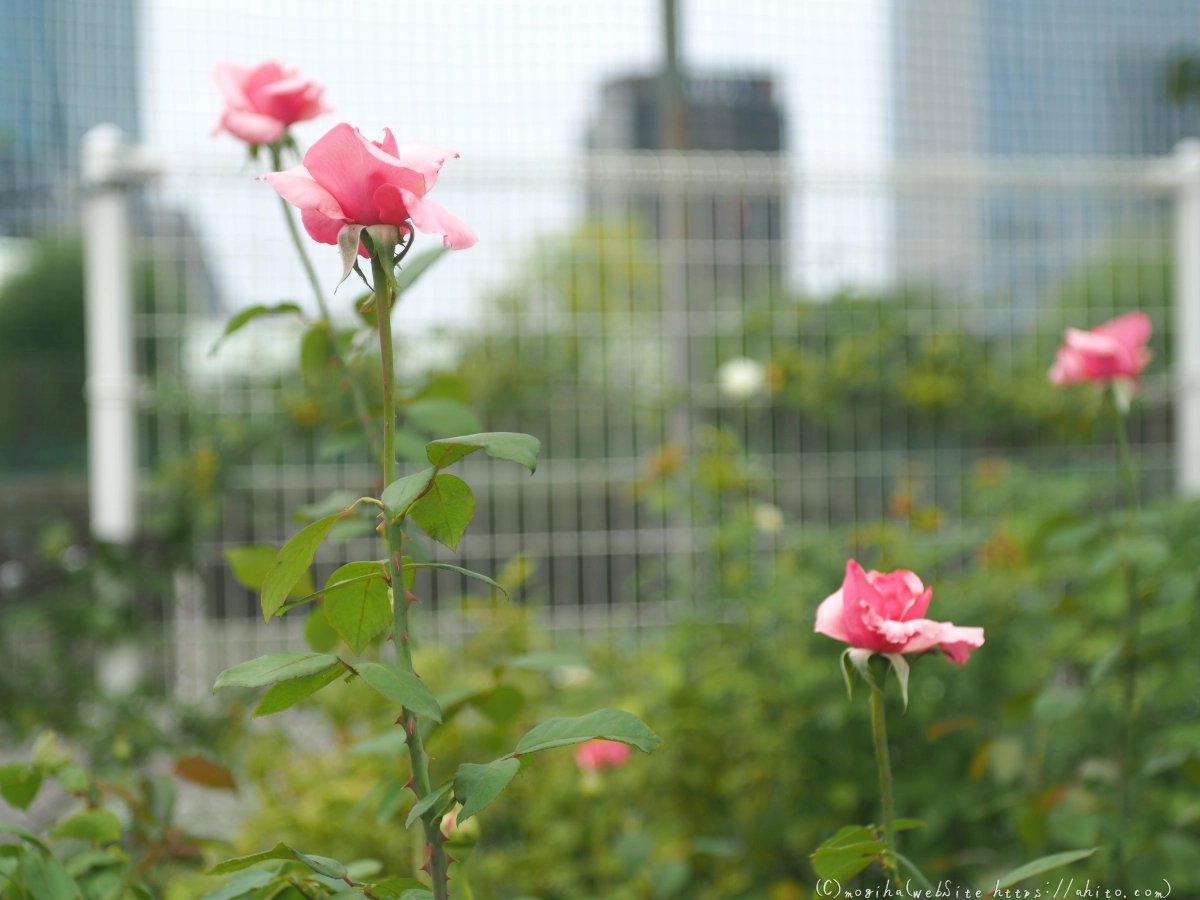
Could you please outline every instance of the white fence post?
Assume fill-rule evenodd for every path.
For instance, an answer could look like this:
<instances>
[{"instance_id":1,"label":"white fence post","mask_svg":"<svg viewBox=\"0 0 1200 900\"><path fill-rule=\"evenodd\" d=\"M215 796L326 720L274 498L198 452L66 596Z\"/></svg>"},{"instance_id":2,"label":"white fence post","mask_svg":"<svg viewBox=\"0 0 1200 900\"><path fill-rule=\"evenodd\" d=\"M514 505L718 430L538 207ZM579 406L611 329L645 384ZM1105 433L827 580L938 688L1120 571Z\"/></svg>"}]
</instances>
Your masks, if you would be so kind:
<instances>
[{"instance_id":1,"label":"white fence post","mask_svg":"<svg viewBox=\"0 0 1200 900\"><path fill-rule=\"evenodd\" d=\"M1174 357L1177 484L1179 494L1189 497L1200 497L1200 139L1190 138L1180 142L1175 150L1178 177L1175 215L1173 353Z\"/></svg>"},{"instance_id":2,"label":"white fence post","mask_svg":"<svg viewBox=\"0 0 1200 900\"><path fill-rule=\"evenodd\" d=\"M136 528L137 477L138 461L135 425L137 384L134 357L131 264L129 250L129 146L124 133L114 125L102 124L89 129L82 143L82 165L85 193L82 216L85 276L88 430L88 478L91 533L96 539L127 544L134 536Z\"/></svg>"}]
</instances>

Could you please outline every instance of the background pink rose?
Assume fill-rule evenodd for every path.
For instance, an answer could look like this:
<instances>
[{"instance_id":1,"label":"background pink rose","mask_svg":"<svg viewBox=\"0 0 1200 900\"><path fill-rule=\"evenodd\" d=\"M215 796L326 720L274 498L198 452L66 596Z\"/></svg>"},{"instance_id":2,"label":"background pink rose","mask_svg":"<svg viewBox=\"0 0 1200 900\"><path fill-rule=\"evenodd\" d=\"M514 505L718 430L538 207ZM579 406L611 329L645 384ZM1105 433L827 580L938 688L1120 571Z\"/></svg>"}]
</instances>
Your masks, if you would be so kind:
<instances>
[{"instance_id":1,"label":"background pink rose","mask_svg":"<svg viewBox=\"0 0 1200 900\"><path fill-rule=\"evenodd\" d=\"M629 745L619 742L601 739L593 739L580 745L575 752L575 760L579 768L585 772L595 772L620 767L631 757L632 749Z\"/></svg>"},{"instance_id":2,"label":"background pink rose","mask_svg":"<svg viewBox=\"0 0 1200 900\"><path fill-rule=\"evenodd\" d=\"M302 76L298 69L285 67L274 61L265 62L254 68L222 60L214 66L214 80L227 106L212 133L227 131L236 137L251 144L270 144L280 139L291 124L313 118L330 110L321 103L323 86Z\"/></svg>"},{"instance_id":3,"label":"background pink rose","mask_svg":"<svg viewBox=\"0 0 1200 900\"><path fill-rule=\"evenodd\" d=\"M1064 341L1049 372L1049 379L1054 385L1065 386L1087 382L1106 383L1122 377L1136 382L1152 355L1146 348L1152 332L1152 326L1148 316L1141 312L1130 312L1088 331L1071 328L1066 329Z\"/></svg>"},{"instance_id":4,"label":"background pink rose","mask_svg":"<svg viewBox=\"0 0 1200 900\"><path fill-rule=\"evenodd\" d=\"M924 618L932 596L932 589L927 589L913 572L901 570L889 573L865 572L855 560L848 560L843 586L818 607L814 630L859 648L884 653L919 653L938 647L956 664L965 664L971 652L984 643L983 628L961 627Z\"/></svg>"},{"instance_id":5,"label":"background pink rose","mask_svg":"<svg viewBox=\"0 0 1200 900\"><path fill-rule=\"evenodd\" d=\"M400 225L410 221L421 232L443 235L444 245L462 250L478 242L472 229L425 196L434 185L443 162L459 155L455 152L423 143L397 144L390 130L385 129L383 142L369 141L356 129L345 123L335 126L308 150L301 165L286 171L261 176L275 187L282 197L302 210L302 221L312 239L334 245L343 226Z\"/></svg>"}]
</instances>

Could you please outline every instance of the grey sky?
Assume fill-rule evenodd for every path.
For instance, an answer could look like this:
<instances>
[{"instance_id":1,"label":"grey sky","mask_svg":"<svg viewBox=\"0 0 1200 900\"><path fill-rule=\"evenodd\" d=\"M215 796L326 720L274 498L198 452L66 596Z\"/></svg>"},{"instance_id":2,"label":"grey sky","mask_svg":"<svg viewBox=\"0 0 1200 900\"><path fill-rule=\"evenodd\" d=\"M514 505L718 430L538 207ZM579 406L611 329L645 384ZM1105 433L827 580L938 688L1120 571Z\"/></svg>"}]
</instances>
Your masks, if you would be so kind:
<instances>
[{"instance_id":1,"label":"grey sky","mask_svg":"<svg viewBox=\"0 0 1200 900\"><path fill-rule=\"evenodd\" d=\"M419 319L434 313L468 317L487 285L498 282L534 236L566 226L580 207L580 193L567 183L543 183L528 173L537 160L564 161L577 152L604 78L657 65L659 36L657 0L518 0L447 0L367 5L325 0L264 0L251 4L205 0L145 0L141 47L143 136L169 163L163 194L195 213L216 264L227 301L234 306L307 295L286 242L273 192L243 167L243 151L231 137L208 137L220 105L211 84L211 64L221 57L250 62L272 57L296 64L327 85L326 99L338 112L296 129L306 145L337 121L348 121L374 137L388 124L401 140L425 140L458 149L464 160L449 163L433 197L476 228L482 243L441 266L414 301ZM788 146L806 166L876 166L887 156L887 1L879 0L684 0L683 48L688 65L702 69L746 69L775 75L788 119ZM801 236L792 267L811 286L878 277L886 255L885 208L879 198L811 196L791 209L792 232ZM504 159L524 162L525 174L510 181L471 177L472 166L491 169ZM336 276L335 250L315 247L331 285Z\"/></svg>"}]
</instances>

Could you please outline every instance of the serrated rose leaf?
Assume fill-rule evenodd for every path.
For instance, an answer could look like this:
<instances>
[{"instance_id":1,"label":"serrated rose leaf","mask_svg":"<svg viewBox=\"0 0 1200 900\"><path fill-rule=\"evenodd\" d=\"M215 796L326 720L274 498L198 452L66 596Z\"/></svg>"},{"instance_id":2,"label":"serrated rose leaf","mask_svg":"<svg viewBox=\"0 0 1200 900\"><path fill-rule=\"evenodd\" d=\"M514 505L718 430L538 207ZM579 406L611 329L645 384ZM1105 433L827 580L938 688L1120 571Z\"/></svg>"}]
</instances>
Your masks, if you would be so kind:
<instances>
[{"instance_id":1,"label":"serrated rose leaf","mask_svg":"<svg viewBox=\"0 0 1200 900\"><path fill-rule=\"evenodd\" d=\"M552 719L537 726L528 732L518 744L515 753L522 754L571 745L599 738L629 744L648 753L658 748L662 743L658 736L636 716L626 711L614 709L602 709L580 717Z\"/></svg>"},{"instance_id":2,"label":"serrated rose leaf","mask_svg":"<svg viewBox=\"0 0 1200 900\"><path fill-rule=\"evenodd\" d=\"M214 692L226 687L261 687L287 680L312 675L338 663L337 657L329 654L311 652L281 651L248 661L227 669L219 675L214 686Z\"/></svg>"}]
</instances>

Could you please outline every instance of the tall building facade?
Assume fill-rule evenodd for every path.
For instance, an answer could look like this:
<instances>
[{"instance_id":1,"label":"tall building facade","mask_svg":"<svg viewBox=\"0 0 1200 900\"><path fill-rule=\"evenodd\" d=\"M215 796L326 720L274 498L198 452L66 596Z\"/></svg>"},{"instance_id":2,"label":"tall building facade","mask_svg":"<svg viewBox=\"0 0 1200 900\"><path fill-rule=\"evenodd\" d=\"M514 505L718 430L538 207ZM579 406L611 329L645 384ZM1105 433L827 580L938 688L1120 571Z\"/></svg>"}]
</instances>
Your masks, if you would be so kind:
<instances>
[{"instance_id":1,"label":"tall building facade","mask_svg":"<svg viewBox=\"0 0 1200 900\"><path fill-rule=\"evenodd\" d=\"M1096 158L1167 154L1181 138L1200 133L1200 104L1172 97L1167 87L1172 64L1200 40L1200 4L1190 0L893 0L893 145L898 160L945 158ZM946 292L1006 296L1026 305L1035 306L1063 273L1084 260L1119 229L1130 227L1128 203L1099 192L1048 193L1041 191L962 185L935 194L924 189L898 194L895 201L896 271L902 281L930 281Z\"/></svg>"},{"instance_id":2,"label":"tall building facade","mask_svg":"<svg viewBox=\"0 0 1200 900\"><path fill-rule=\"evenodd\" d=\"M137 29L135 0L0 0L0 234L23 234L53 226L70 200L65 188L77 178L82 137L91 126L103 122L113 122L135 138L138 132Z\"/></svg>"},{"instance_id":3,"label":"tall building facade","mask_svg":"<svg viewBox=\"0 0 1200 900\"><path fill-rule=\"evenodd\" d=\"M687 270L687 304L692 309L713 309L727 302L766 297L778 286L782 271L784 200L781 190L747 192L744 186L720 184L720 164L715 165L712 185L690 185L683 204L683 234L689 248ZM784 148L784 119L772 78L760 74L705 75L690 73L682 76L683 109L683 150L725 153L778 155ZM618 77L604 85L597 114L586 138L589 151L664 151L666 105L659 75ZM671 233L669 204L654 186L635 194L626 186L594 179L588 185L588 211L596 217L631 220L647 238L664 239Z\"/></svg>"}]
</instances>

